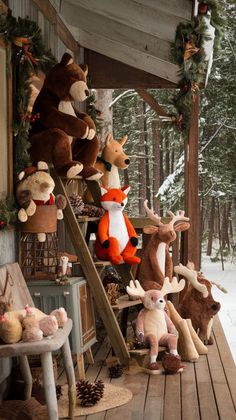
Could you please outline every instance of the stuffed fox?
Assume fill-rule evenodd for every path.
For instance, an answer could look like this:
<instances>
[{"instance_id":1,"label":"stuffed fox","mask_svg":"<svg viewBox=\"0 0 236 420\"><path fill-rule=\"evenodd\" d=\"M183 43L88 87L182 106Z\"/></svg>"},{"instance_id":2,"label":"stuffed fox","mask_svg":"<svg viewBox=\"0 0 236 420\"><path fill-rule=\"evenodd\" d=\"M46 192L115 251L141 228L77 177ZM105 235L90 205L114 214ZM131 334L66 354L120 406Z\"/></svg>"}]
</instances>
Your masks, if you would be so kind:
<instances>
[{"instance_id":1,"label":"stuffed fox","mask_svg":"<svg viewBox=\"0 0 236 420\"><path fill-rule=\"evenodd\" d=\"M101 186L101 206L105 209L105 213L99 222L97 236L95 244L95 252L98 258L102 260L110 260L112 264L118 264L125 262L129 264L140 263L140 258L135 256L136 249L138 242L137 234L128 218L123 212L125 206L127 202L127 195L131 187L124 187L121 189L106 189Z\"/></svg>"}]
</instances>

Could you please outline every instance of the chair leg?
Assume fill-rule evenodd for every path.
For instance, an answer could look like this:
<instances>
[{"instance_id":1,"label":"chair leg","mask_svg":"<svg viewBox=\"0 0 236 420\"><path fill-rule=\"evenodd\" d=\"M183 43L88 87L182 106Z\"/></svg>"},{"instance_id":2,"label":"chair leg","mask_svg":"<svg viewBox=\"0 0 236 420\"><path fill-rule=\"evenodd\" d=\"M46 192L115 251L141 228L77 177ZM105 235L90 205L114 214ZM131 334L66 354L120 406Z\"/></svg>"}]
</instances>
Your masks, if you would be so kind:
<instances>
[{"instance_id":1,"label":"chair leg","mask_svg":"<svg viewBox=\"0 0 236 420\"><path fill-rule=\"evenodd\" d=\"M77 353L77 366L79 375L79 379L85 379L85 373L84 362L84 358L83 353Z\"/></svg>"},{"instance_id":2,"label":"chair leg","mask_svg":"<svg viewBox=\"0 0 236 420\"><path fill-rule=\"evenodd\" d=\"M64 363L65 370L67 378L68 386L69 411L69 418L73 419L74 418L74 414L76 401L76 388L75 375L71 352L68 337L62 347L62 351Z\"/></svg>"},{"instance_id":3,"label":"chair leg","mask_svg":"<svg viewBox=\"0 0 236 420\"><path fill-rule=\"evenodd\" d=\"M56 391L54 375L53 369L52 356L51 352L47 352L40 355L41 359L41 363L43 372L43 384L44 388L45 396L48 412L48 419L51 420L58 420L58 408L57 404Z\"/></svg>"},{"instance_id":4,"label":"chair leg","mask_svg":"<svg viewBox=\"0 0 236 420\"><path fill-rule=\"evenodd\" d=\"M25 386L24 391L24 396L25 400L29 399L31 397L32 389L32 377L29 365L28 359L26 355L21 355L20 357L19 355L19 360L20 368L24 382Z\"/></svg>"}]
</instances>

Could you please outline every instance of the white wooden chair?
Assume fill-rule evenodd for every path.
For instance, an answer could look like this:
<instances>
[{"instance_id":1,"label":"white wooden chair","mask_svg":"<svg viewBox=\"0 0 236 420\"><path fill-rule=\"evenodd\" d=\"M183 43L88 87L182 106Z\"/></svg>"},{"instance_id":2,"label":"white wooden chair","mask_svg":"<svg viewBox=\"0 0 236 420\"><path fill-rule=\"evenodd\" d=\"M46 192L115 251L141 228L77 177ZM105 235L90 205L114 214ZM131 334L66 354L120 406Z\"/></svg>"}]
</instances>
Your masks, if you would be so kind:
<instances>
[{"instance_id":1,"label":"white wooden chair","mask_svg":"<svg viewBox=\"0 0 236 420\"><path fill-rule=\"evenodd\" d=\"M40 355L42 367L44 392L48 410L48 416L49 420L54 420L58 419L58 412L55 383L53 369L52 356L52 352L56 351L61 349L63 357L68 384L69 412L69 418L74 418L74 410L76 399L76 389L74 369L73 364L68 337L72 328L72 320L69 318L64 327L59 329L51 339L45 338L41 341L30 343L21 342L14 344L4 344L0 345L0 357L19 357L20 366L25 384L25 399L30 398L32 389L32 378L27 356L30 355ZM27 305L34 306L32 299L24 279L18 263L3 265L0 269L0 296L5 300L12 303L14 309L19 309L23 308Z\"/></svg>"}]
</instances>

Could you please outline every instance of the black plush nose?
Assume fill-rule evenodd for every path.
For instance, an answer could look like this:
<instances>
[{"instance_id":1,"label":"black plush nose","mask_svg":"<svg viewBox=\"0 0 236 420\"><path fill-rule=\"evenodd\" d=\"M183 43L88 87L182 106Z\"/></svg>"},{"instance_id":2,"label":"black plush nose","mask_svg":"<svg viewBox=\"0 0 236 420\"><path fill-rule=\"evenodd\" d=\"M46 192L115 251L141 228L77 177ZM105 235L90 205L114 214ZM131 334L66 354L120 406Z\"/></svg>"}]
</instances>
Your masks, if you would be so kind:
<instances>
[{"instance_id":1,"label":"black plush nose","mask_svg":"<svg viewBox=\"0 0 236 420\"><path fill-rule=\"evenodd\" d=\"M89 90L86 89L85 92L86 96L89 96Z\"/></svg>"},{"instance_id":2,"label":"black plush nose","mask_svg":"<svg viewBox=\"0 0 236 420\"><path fill-rule=\"evenodd\" d=\"M125 165L126 163L127 165L130 163L130 159L126 159L125 161Z\"/></svg>"},{"instance_id":3,"label":"black plush nose","mask_svg":"<svg viewBox=\"0 0 236 420\"><path fill-rule=\"evenodd\" d=\"M124 203L121 203L121 206L124 206Z\"/></svg>"},{"instance_id":4,"label":"black plush nose","mask_svg":"<svg viewBox=\"0 0 236 420\"><path fill-rule=\"evenodd\" d=\"M219 311L220 307L220 303L218 302L215 303L211 305L211 309L214 311Z\"/></svg>"}]
</instances>

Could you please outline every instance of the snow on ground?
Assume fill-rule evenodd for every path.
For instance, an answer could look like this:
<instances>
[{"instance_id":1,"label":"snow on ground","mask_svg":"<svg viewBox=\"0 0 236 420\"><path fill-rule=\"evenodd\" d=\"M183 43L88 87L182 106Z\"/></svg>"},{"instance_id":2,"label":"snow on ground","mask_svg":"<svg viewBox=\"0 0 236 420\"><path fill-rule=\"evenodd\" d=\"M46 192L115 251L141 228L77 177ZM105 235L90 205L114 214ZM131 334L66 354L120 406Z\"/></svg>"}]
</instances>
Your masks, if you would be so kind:
<instances>
[{"instance_id":1,"label":"snow on ground","mask_svg":"<svg viewBox=\"0 0 236 420\"><path fill-rule=\"evenodd\" d=\"M223 272L222 269L221 262L211 262L210 257L203 256L202 261L202 267L201 269L207 279L214 281L219 282L227 289L228 293L226 294L221 292L216 286L212 286L212 293L214 298L221 303L221 308L219 312L219 317L224 330L225 335L229 345L233 357L236 364L236 263L226 262L224 263L225 267Z\"/></svg>"}]
</instances>

